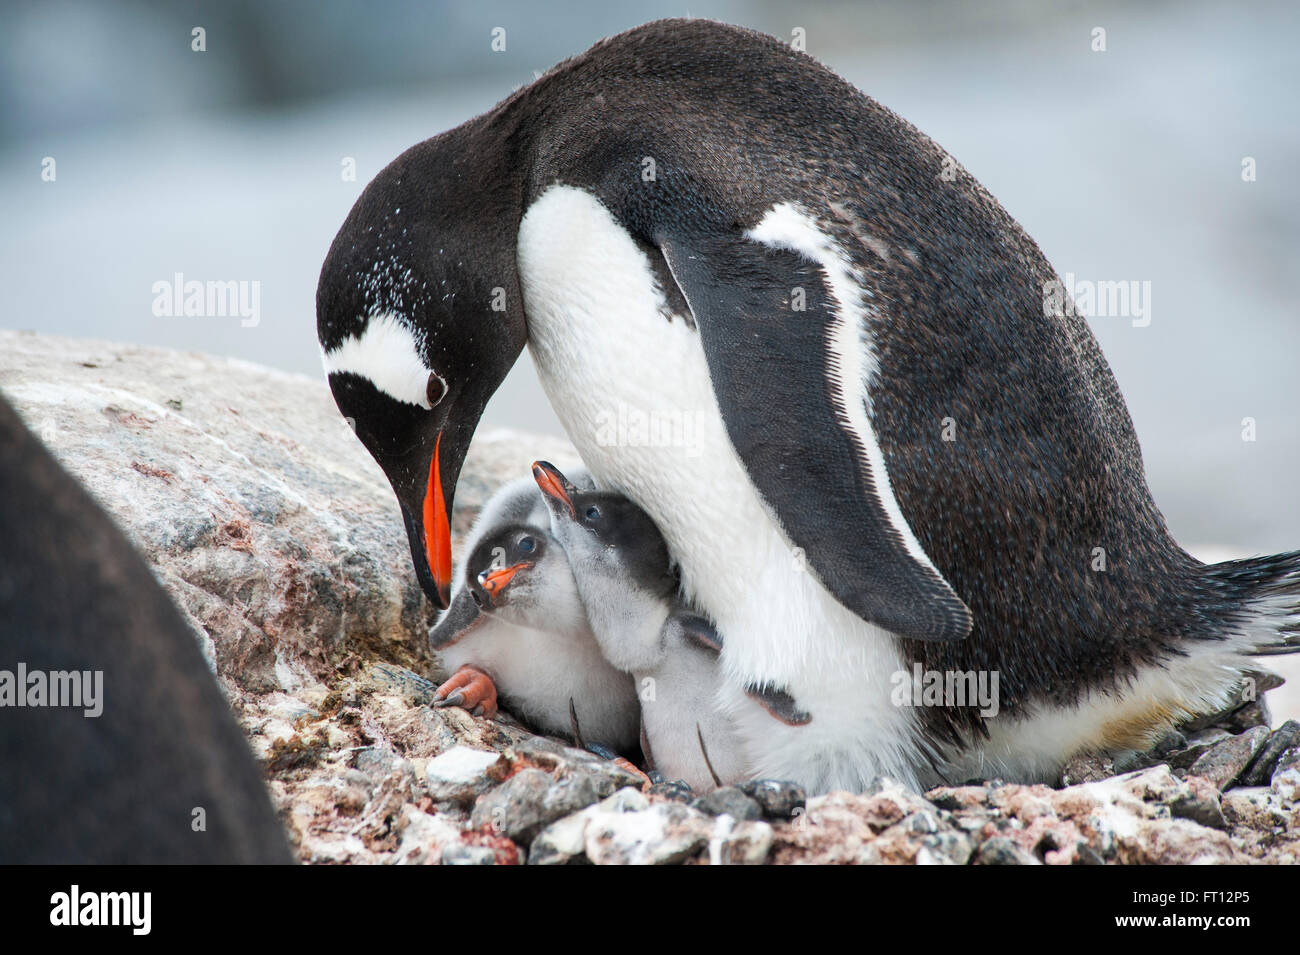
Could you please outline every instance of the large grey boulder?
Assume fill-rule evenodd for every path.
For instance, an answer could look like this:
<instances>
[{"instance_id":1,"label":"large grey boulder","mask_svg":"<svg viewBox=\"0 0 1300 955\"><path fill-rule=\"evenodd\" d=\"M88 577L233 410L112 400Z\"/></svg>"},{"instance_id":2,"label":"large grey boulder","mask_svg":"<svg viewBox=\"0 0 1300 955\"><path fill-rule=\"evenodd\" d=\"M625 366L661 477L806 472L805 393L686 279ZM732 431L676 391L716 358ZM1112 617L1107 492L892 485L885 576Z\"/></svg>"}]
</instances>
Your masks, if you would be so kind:
<instances>
[{"instance_id":1,"label":"large grey boulder","mask_svg":"<svg viewBox=\"0 0 1300 955\"><path fill-rule=\"evenodd\" d=\"M428 664L423 637L431 610L415 579L397 504L386 480L338 412L324 382L235 360L136 346L0 331L0 387L40 438L129 534L189 620L209 660L223 678L250 692L289 691L331 678L338 668L374 656L410 665ZM577 463L566 441L489 431L475 441L457 492L454 531L462 534L490 491L507 479L526 475L531 455Z\"/></svg>"}]
</instances>

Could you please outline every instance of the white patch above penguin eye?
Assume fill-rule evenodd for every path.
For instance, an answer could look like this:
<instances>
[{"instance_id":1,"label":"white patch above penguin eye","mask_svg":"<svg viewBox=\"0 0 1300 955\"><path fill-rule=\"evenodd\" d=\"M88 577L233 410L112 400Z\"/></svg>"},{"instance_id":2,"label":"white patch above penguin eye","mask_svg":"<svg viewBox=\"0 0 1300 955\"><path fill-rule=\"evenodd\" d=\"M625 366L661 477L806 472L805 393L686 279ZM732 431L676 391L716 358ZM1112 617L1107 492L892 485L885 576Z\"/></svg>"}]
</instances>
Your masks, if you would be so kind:
<instances>
[{"instance_id":1,"label":"white patch above penguin eye","mask_svg":"<svg viewBox=\"0 0 1300 955\"><path fill-rule=\"evenodd\" d=\"M445 380L422 361L420 343L413 331L396 316L390 313L381 313L370 317L360 335L349 336L334 348L323 352L323 364L327 374L350 373L366 379L378 390L399 401L429 410L445 395L447 388Z\"/></svg>"}]
</instances>

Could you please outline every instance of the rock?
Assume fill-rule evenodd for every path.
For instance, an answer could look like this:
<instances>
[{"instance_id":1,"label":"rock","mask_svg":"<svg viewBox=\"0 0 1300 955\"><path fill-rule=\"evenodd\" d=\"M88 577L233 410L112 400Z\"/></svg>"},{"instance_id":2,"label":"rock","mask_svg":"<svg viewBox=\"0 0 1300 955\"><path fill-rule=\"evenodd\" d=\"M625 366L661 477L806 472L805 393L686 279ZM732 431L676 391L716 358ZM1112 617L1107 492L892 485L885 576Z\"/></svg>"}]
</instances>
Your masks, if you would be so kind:
<instances>
[{"instance_id":1,"label":"rock","mask_svg":"<svg viewBox=\"0 0 1300 955\"><path fill-rule=\"evenodd\" d=\"M671 781L663 781L652 784L647 791L650 795L660 796L675 801L689 803L693 801L697 796L688 784L681 780L673 780Z\"/></svg>"},{"instance_id":2,"label":"rock","mask_svg":"<svg viewBox=\"0 0 1300 955\"><path fill-rule=\"evenodd\" d=\"M796 783L778 780L764 779L747 781L739 785L740 790L759 804L765 817L773 819L789 819L806 806L806 794L804 789Z\"/></svg>"},{"instance_id":3,"label":"rock","mask_svg":"<svg viewBox=\"0 0 1300 955\"><path fill-rule=\"evenodd\" d=\"M414 767L410 761L406 760L390 749L372 746L356 751L354 758L354 764L357 770L376 780L379 780L395 772L407 774L414 776Z\"/></svg>"},{"instance_id":4,"label":"rock","mask_svg":"<svg viewBox=\"0 0 1300 955\"><path fill-rule=\"evenodd\" d=\"M694 800L691 805L702 812L712 816L728 815L738 821L763 819L763 811L760 804L736 787L721 787Z\"/></svg>"},{"instance_id":5,"label":"rock","mask_svg":"<svg viewBox=\"0 0 1300 955\"><path fill-rule=\"evenodd\" d=\"M926 797L939 809L953 811L962 811L984 806L988 803L989 789L984 786L962 786L960 787L939 787L926 793Z\"/></svg>"},{"instance_id":6,"label":"rock","mask_svg":"<svg viewBox=\"0 0 1300 955\"><path fill-rule=\"evenodd\" d=\"M1261 698L1245 704L1233 712L1219 724L1232 733L1239 734L1249 729L1260 726L1267 728L1271 726L1272 718L1265 700Z\"/></svg>"},{"instance_id":7,"label":"rock","mask_svg":"<svg viewBox=\"0 0 1300 955\"><path fill-rule=\"evenodd\" d=\"M1234 825L1267 832L1285 827L1291 814L1283 808L1281 799L1269 786L1235 788L1222 796L1223 815Z\"/></svg>"},{"instance_id":8,"label":"rock","mask_svg":"<svg viewBox=\"0 0 1300 955\"><path fill-rule=\"evenodd\" d=\"M476 798L489 790L496 783L488 774L488 770L502 761L499 753L476 750L465 746L456 746L427 762L423 779L429 795L434 801L466 805L471 804Z\"/></svg>"},{"instance_id":9,"label":"rock","mask_svg":"<svg viewBox=\"0 0 1300 955\"><path fill-rule=\"evenodd\" d=\"M708 840L708 859L710 865L762 865L770 852L773 840L773 829L768 823L760 821L738 821L729 814L721 814L714 821L714 828Z\"/></svg>"},{"instance_id":10,"label":"rock","mask_svg":"<svg viewBox=\"0 0 1300 955\"><path fill-rule=\"evenodd\" d=\"M491 847L459 844L444 849L441 858L441 865L495 865L497 861L496 853Z\"/></svg>"},{"instance_id":11,"label":"rock","mask_svg":"<svg viewBox=\"0 0 1300 955\"><path fill-rule=\"evenodd\" d=\"M1191 776L1186 780L1188 792L1184 795L1180 795L1169 802L1170 813L1176 817L1189 819L1201 825L1217 829L1226 829L1227 825L1221 805L1219 789L1210 781L1198 776Z\"/></svg>"},{"instance_id":12,"label":"rock","mask_svg":"<svg viewBox=\"0 0 1300 955\"><path fill-rule=\"evenodd\" d=\"M1231 737L1219 743L1197 758L1188 770L1190 774L1207 778L1220 789L1227 788L1248 764L1269 736L1268 728L1257 726L1237 736Z\"/></svg>"},{"instance_id":13,"label":"rock","mask_svg":"<svg viewBox=\"0 0 1300 955\"><path fill-rule=\"evenodd\" d=\"M995 836L981 844L973 861L976 865L1042 865L1037 857L1021 848L1013 839Z\"/></svg>"},{"instance_id":14,"label":"rock","mask_svg":"<svg viewBox=\"0 0 1300 955\"><path fill-rule=\"evenodd\" d=\"M529 865L553 865L587 861L585 856L587 827L597 815L645 811L650 805L649 799L637 789L626 786L595 805L550 824L535 837L530 847Z\"/></svg>"},{"instance_id":15,"label":"rock","mask_svg":"<svg viewBox=\"0 0 1300 955\"><path fill-rule=\"evenodd\" d=\"M644 810L617 813L599 812L593 815L585 831L585 853L592 863L602 865L664 865L685 862L705 846L713 830L713 820L697 810L677 802L653 803Z\"/></svg>"},{"instance_id":16,"label":"rock","mask_svg":"<svg viewBox=\"0 0 1300 955\"><path fill-rule=\"evenodd\" d=\"M1300 804L1300 746L1288 750L1279 758L1271 777L1271 788L1279 797L1283 805L1293 805Z\"/></svg>"},{"instance_id":17,"label":"rock","mask_svg":"<svg viewBox=\"0 0 1300 955\"><path fill-rule=\"evenodd\" d=\"M1066 787L1099 780L1115 775L1115 766L1111 757L1092 753L1077 754L1068 761L1061 774L1060 785Z\"/></svg>"},{"instance_id":18,"label":"rock","mask_svg":"<svg viewBox=\"0 0 1300 955\"><path fill-rule=\"evenodd\" d=\"M562 817L595 803L603 796L598 778L592 773L575 773L557 778L540 769L522 769L500 786L478 799L470 818L470 825L475 828L489 829L517 843L527 844L547 825Z\"/></svg>"},{"instance_id":19,"label":"rock","mask_svg":"<svg viewBox=\"0 0 1300 955\"><path fill-rule=\"evenodd\" d=\"M366 668L362 678L361 684L377 692L388 693L401 696L414 705L426 705L432 702L435 695L436 685L403 667L385 663L376 663Z\"/></svg>"},{"instance_id":20,"label":"rock","mask_svg":"<svg viewBox=\"0 0 1300 955\"><path fill-rule=\"evenodd\" d=\"M1244 786L1264 786L1269 784L1274 770L1282 756L1288 749L1300 747L1300 722L1288 720L1272 733L1240 777L1240 784Z\"/></svg>"}]
</instances>

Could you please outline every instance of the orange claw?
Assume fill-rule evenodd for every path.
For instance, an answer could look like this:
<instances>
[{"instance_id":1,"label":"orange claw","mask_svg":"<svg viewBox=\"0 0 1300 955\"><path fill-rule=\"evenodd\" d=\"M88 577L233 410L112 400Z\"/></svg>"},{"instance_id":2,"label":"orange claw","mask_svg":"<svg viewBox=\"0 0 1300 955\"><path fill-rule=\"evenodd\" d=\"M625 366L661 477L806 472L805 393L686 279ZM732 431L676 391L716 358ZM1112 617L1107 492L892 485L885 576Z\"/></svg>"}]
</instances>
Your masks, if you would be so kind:
<instances>
[{"instance_id":1,"label":"orange claw","mask_svg":"<svg viewBox=\"0 0 1300 955\"><path fill-rule=\"evenodd\" d=\"M496 717L497 712L497 690L494 682L488 674L476 668L467 665L461 667L435 691L435 706L457 706L488 718Z\"/></svg>"}]
</instances>

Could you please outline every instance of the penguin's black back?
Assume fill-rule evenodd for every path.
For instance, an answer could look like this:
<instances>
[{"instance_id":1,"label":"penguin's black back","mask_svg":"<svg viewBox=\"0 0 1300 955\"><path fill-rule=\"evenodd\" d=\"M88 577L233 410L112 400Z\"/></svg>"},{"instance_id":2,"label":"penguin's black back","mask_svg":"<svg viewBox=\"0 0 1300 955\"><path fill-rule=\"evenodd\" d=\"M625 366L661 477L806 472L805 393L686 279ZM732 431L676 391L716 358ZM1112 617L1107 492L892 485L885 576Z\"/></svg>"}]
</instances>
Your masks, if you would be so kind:
<instances>
[{"instance_id":1,"label":"penguin's black back","mask_svg":"<svg viewBox=\"0 0 1300 955\"><path fill-rule=\"evenodd\" d=\"M293 861L257 765L185 622L120 530L24 426L14 410L0 396L0 668L14 672L21 661L29 671L103 671L102 714L90 719L81 708L0 707L0 863L288 863ZM206 812L206 831L193 831L196 807Z\"/></svg>"}]
</instances>

